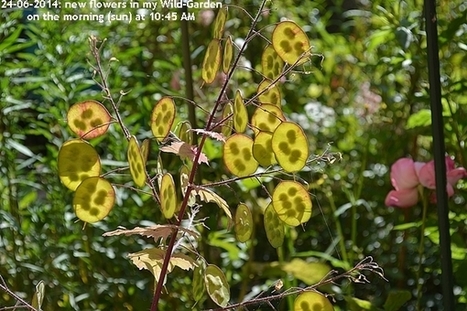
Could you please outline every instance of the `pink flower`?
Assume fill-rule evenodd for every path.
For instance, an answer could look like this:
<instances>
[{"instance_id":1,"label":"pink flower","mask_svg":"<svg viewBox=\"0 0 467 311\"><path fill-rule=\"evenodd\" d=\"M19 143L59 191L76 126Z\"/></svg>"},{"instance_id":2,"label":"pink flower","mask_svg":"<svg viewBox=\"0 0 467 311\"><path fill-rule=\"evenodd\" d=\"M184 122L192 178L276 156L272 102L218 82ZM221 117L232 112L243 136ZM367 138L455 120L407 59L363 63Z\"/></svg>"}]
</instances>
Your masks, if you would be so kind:
<instances>
[{"instance_id":1,"label":"pink flower","mask_svg":"<svg viewBox=\"0 0 467 311\"><path fill-rule=\"evenodd\" d=\"M454 187L457 182L461 179L467 177L467 173L464 167L455 168L455 164L453 160L448 156L446 156L445 159L447 178L447 193L450 198L454 193ZM423 166L417 173L421 184L425 187L429 189L435 189L436 185L434 161L430 161Z\"/></svg>"},{"instance_id":2,"label":"pink flower","mask_svg":"<svg viewBox=\"0 0 467 311\"><path fill-rule=\"evenodd\" d=\"M416 188L398 190L394 190L390 191L385 200L386 207L387 206L393 206L397 207L406 208L414 206L418 201L418 189L415 187Z\"/></svg>"},{"instance_id":3,"label":"pink flower","mask_svg":"<svg viewBox=\"0 0 467 311\"><path fill-rule=\"evenodd\" d=\"M418 192L417 187L420 183L418 177L415 164L413 160L409 158L401 158L394 163L391 167L390 178L391 176L391 182L395 189L388 194L385 200L385 204L388 206L394 206L404 208L410 207L414 205L418 202Z\"/></svg>"},{"instance_id":4,"label":"pink flower","mask_svg":"<svg viewBox=\"0 0 467 311\"><path fill-rule=\"evenodd\" d=\"M418 184L430 189L435 189L436 185L434 161L426 162L415 162L409 158L401 158L392 165L390 174L391 182L395 189L389 192L385 200L385 205L406 208L415 205L418 201ZM445 159L447 178L447 193L450 198L454 193L454 187L458 180L467 177L467 171L463 167L455 168L455 163L448 155Z\"/></svg>"}]
</instances>

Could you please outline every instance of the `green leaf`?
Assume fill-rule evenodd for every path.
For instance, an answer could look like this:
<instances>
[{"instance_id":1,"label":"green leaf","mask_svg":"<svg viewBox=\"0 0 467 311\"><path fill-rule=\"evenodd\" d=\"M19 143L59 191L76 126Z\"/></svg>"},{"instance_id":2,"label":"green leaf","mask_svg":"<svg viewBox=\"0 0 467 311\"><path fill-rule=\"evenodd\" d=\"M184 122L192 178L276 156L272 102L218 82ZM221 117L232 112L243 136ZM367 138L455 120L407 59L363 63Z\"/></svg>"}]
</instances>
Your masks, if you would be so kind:
<instances>
[{"instance_id":1,"label":"green leaf","mask_svg":"<svg viewBox=\"0 0 467 311\"><path fill-rule=\"evenodd\" d=\"M426 127L431 125L431 111L428 109L423 109L411 115L407 121L406 128L406 129L410 129L418 127Z\"/></svg>"},{"instance_id":2,"label":"green leaf","mask_svg":"<svg viewBox=\"0 0 467 311\"><path fill-rule=\"evenodd\" d=\"M18 27L17 27L15 31L9 35L6 39L2 40L2 42L0 45L0 51L4 51L5 50L16 42L23 29L24 28L20 26ZM3 53L0 54L1 56Z\"/></svg>"},{"instance_id":3,"label":"green leaf","mask_svg":"<svg viewBox=\"0 0 467 311\"><path fill-rule=\"evenodd\" d=\"M164 97L160 99L154 107L151 114L151 130L153 134L160 143L166 138L169 133L175 118L176 111L176 107L174 102L171 97Z\"/></svg>"},{"instance_id":4,"label":"green leaf","mask_svg":"<svg viewBox=\"0 0 467 311\"><path fill-rule=\"evenodd\" d=\"M58 156L58 170L60 179L65 186L74 192L82 182L82 181L90 177L100 176L101 164L97 151L88 143L79 139L73 139L64 143L60 149Z\"/></svg>"},{"instance_id":5,"label":"green leaf","mask_svg":"<svg viewBox=\"0 0 467 311\"><path fill-rule=\"evenodd\" d=\"M363 310L377 311L377 308L369 301L363 300L353 297L346 296L343 298L347 301L348 310L353 311L365 311Z\"/></svg>"},{"instance_id":6,"label":"green leaf","mask_svg":"<svg viewBox=\"0 0 467 311\"><path fill-rule=\"evenodd\" d=\"M400 309L406 302L410 300L412 296L410 292L406 290L394 290L389 292L388 296L384 304L384 310L387 311L396 311Z\"/></svg>"},{"instance_id":7,"label":"green leaf","mask_svg":"<svg viewBox=\"0 0 467 311\"><path fill-rule=\"evenodd\" d=\"M212 83L214 81L221 64L221 42L217 39L213 39L207 47L205 56L203 61L202 70L202 77L204 81L208 84Z\"/></svg>"},{"instance_id":8,"label":"green leaf","mask_svg":"<svg viewBox=\"0 0 467 311\"><path fill-rule=\"evenodd\" d=\"M412 228L416 228L420 227L421 223L422 222L408 222L410 223L405 223L395 226L394 226L392 230L404 230Z\"/></svg>"},{"instance_id":9,"label":"green leaf","mask_svg":"<svg viewBox=\"0 0 467 311\"><path fill-rule=\"evenodd\" d=\"M258 168L259 164L253 156L252 150L254 141L250 137L243 134L234 134L228 138L223 147L223 156L224 162L228 170L233 174L240 177L244 177L249 175L255 172Z\"/></svg>"},{"instance_id":10,"label":"green leaf","mask_svg":"<svg viewBox=\"0 0 467 311\"><path fill-rule=\"evenodd\" d=\"M237 89L235 96L233 110L233 121L234 127L237 133L242 133L246 130L248 122L248 113L246 108L240 91L238 90Z\"/></svg>"},{"instance_id":11,"label":"green leaf","mask_svg":"<svg viewBox=\"0 0 467 311\"><path fill-rule=\"evenodd\" d=\"M213 33L213 37L216 39L221 39L223 35L225 25L228 15L228 13L227 6L224 7L218 11L218 13L214 22Z\"/></svg>"},{"instance_id":12,"label":"green leaf","mask_svg":"<svg viewBox=\"0 0 467 311\"><path fill-rule=\"evenodd\" d=\"M93 223L101 220L108 215L108 214L112 209L114 205L116 196L115 191L110 183L106 179L99 177L89 177L82 182L76 189L75 195L73 199L73 207L78 218L87 223Z\"/></svg>"},{"instance_id":13,"label":"green leaf","mask_svg":"<svg viewBox=\"0 0 467 311\"><path fill-rule=\"evenodd\" d=\"M177 199L174 181L172 175L169 173L167 173L162 176L160 191L161 207L163 214L166 219L169 219L173 217L175 212L177 208Z\"/></svg>"},{"instance_id":14,"label":"green leaf","mask_svg":"<svg viewBox=\"0 0 467 311\"><path fill-rule=\"evenodd\" d=\"M68 111L67 116L67 121L70 128L78 137L88 140L105 134L109 127L111 119L111 115L101 103L93 100L89 100L72 105Z\"/></svg>"},{"instance_id":15,"label":"green leaf","mask_svg":"<svg viewBox=\"0 0 467 311\"><path fill-rule=\"evenodd\" d=\"M205 291L204 278L205 268L203 263L199 262L197 262L197 266L194 270L193 275L193 279L192 283L193 287L193 291L192 292L194 300L199 302L204 295Z\"/></svg>"},{"instance_id":16,"label":"green leaf","mask_svg":"<svg viewBox=\"0 0 467 311\"><path fill-rule=\"evenodd\" d=\"M282 264L282 270L285 272L293 275L293 277L303 282L308 285L312 285L318 283L331 269L327 264L316 262L307 262L303 260L298 258L294 258L290 262Z\"/></svg>"},{"instance_id":17,"label":"green leaf","mask_svg":"<svg viewBox=\"0 0 467 311\"><path fill-rule=\"evenodd\" d=\"M41 309L45 294L44 295L45 290L45 286L43 281L41 280L36 286L36 290L33 296L31 306L35 308L36 310L40 311L43 309Z\"/></svg>"},{"instance_id":18,"label":"green leaf","mask_svg":"<svg viewBox=\"0 0 467 311\"><path fill-rule=\"evenodd\" d=\"M35 157L35 155L29 148L24 145L19 143L16 141L11 139L7 139L6 141L6 145L17 150L19 152L28 157L32 157L31 158Z\"/></svg>"},{"instance_id":19,"label":"green leaf","mask_svg":"<svg viewBox=\"0 0 467 311\"><path fill-rule=\"evenodd\" d=\"M236 211L235 218L235 233L236 237L239 242L245 242L250 239L253 232L253 228L254 224L253 221L253 217L249 207L244 204L239 204Z\"/></svg>"},{"instance_id":20,"label":"green leaf","mask_svg":"<svg viewBox=\"0 0 467 311\"><path fill-rule=\"evenodd\" d=\"M294 302L294 306L293 311L333 311L334 309L332 305L328 299L320 293L316 292L304 292L298 296Z\"/></svg>"},{"instance_id":21,"label":"green leaf","mask_svg":"<svg viewBox=\"0 0 467 311\"><path fill-rule=\"evenodd\" d=\"M226 307L230 299L230 290L229 285L224 274L220 268L215 265L210 264L206 267L204 278L206 286L207 291L210 297L215 303L221 307Z\"/></svg>"},{"instance_id":22,"label":"green leaf","mask_svg":"<svg viewBox=\"0 0 467 311\"><path fill-rule=\"evenodd\" d=\"M287 172L296 172L301 170L305 165L309 155L308 138L305 134L300 126L292 122L283 122L274 131L272 139L272 148L279 165Z\"/></svg>"},{"instance_id":23,"label":"green leaf","mask_svg":"<svg viewBox=\"0 0 467 311\"><path fill-rule=\"evenodd\" d=\"M272 197L272 201L273 207L279 218L281 220L289 226L297 226L306 222L310 219L312 212L312 204L310 196L308 192L304 186L298 182L294 181L282 181L275 187Z\"/></svg>"},{"instance_id":24,"label":"green leaf","mask_svg":"<svg viewBox=\"0 0 467 311\"><path fill-rule=\"evenodd\" d=\"M272 44L275 50L282 60L290 65L298 64L296 65L302 64L307 61L311 47L309 40L305 33L295 22L289 21L284 21L277 24L272 34Z\"/></svg>"},{"instance_id":25,"label":"green leaf","mask_svg":"<svg viewBox=\"0 0 467 311\"><path fill-rule=\"evenodd\" d=\"M269 242L274 248L278 248L283 244L284 238L284 226L282 222L281 222L272 205L272 203L270 203L264 212L264 225L267 238Z\"/></svg>"},{"instance_id":26,"label":"green leaf","mask_svg":"<svg viewBox=\"0 0 467 311\"><path fill-rule=\"evenodd\" d=\"M128 147L127 152L127 157L129 164L130 170L133 180L137 186L141 188L145 185L146 177L145 165L145 161L141 153L140 146L139 148L138 142L135 136L131 136Z\"/></svg>"}]
</instances>

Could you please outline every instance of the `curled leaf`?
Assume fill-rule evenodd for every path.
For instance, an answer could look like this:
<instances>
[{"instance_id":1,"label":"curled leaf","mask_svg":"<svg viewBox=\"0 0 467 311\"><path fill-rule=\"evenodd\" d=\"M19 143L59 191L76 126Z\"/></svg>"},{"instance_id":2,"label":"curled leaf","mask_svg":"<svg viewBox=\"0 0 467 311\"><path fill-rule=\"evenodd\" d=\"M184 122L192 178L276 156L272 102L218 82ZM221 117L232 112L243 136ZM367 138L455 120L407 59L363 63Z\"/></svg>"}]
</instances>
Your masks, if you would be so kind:
<instances>
[{"instance_id":1,"label":"curled leaf","mask_svg":"<svg viewBox=\"0 0 467 311\"><path fill-rule=\"evenodd\" d=\"M159 282L160 274L166 251L158 248L150 248L152 249L147 249L134 253L127 254L132 261L140 270L145 269L149 270L154 276L157 282ZM175 266L177 266L182 269L185 270L193 269L196 265L196 262L190 257L186 255L182 254L172 254L169 264L168 269L168 273L172 271ZM165 284L166 279L162 282Z\"/></svg>"},{"instance_id":2,"label":"curled leaf","mask_svg":"<svg viewBox=\"0 0 467 311\"><path fill-rule=\"evenodd\" d=\"M217 140L223 142L225 142L225 136L221 133L211 131L207 131L203 129L193 129L190 131L192 131L198 134L205 135L209 137Z\"/></svg>"},{"instance_id":3,"label":"curled leaf","mask_svg":"<svg viewBox=\"0 0 467 311\"><path fill-rule=\"evenodd\" d=\"M174 225L170 224L164 225L156 225L148 227L136 227L132 229L118 229L113 231L105 232L102 236L110 236L123 235L127 236L134 235L139 235L147 237L152 237L156 240L163 238L168 238L174 231L177 227L179 231L190 235L196 238L200 236L198 233L192 230Z\"/></svg>"},{"instance_id":4,"label":"curled leaf","mask_svg":"<svg viewBox=\"0 0 467 311\"><path fill-rule=\"evenodd\" d=\"M231 219L232 219L232 215L229 207L226 201L214 192L212 190L198 186L196 189L192 190L198 195L201 200L205 202L211 202L216 203L219 207L223 209L227 216Z\"/></svg>"}]
</instances>

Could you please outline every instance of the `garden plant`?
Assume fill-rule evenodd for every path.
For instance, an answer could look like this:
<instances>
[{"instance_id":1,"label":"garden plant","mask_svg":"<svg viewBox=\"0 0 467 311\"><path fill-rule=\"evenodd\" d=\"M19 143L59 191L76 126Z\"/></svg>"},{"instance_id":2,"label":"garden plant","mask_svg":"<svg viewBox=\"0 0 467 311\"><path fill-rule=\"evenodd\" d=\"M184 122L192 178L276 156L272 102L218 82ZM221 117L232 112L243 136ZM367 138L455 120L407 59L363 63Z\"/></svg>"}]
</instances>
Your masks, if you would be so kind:
<instances>
[{"instance_id":1,"label":"garden plant","mask_svg":"<svg viewBox=\"0 0 467 311\"><path fill-rule=\"evenodd\" d=\"M434 209L434 165L431 159L430 113L427 102L422 3L356 3L350 8L317 0L299 7L292 2L248 1L239 5L226 3L220 10L196 10L197 21L170 23L141 21L132 23L122 32L121 23L83 26L82 32L72 23L26 23L20 10L2 12L0 53L2 90L0 117L1 171L0 310L364 310L441 310L436 215ZM447 154L446 159L455 286L454 295L460 311L466 304L467 285L463 276L467 262L465 194L465 112L466 96L465 39L467 9L459 1L440 6L440 45L442 61Z\"/></svg>"}]
</instances>

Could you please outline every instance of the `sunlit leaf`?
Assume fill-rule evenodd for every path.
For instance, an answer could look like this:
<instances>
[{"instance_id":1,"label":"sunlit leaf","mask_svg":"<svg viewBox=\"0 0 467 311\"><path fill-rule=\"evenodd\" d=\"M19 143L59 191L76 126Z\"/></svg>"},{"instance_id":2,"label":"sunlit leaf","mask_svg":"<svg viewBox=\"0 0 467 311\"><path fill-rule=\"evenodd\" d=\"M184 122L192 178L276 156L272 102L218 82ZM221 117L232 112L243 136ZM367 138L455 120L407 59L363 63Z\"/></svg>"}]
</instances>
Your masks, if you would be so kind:
<instances>
[{"instance_id":1,"label":"sunlit leaf","mask_svg":"<svg viewBox=\"0 0 467 311\"><path fill-rule=\"evenodd\" d=\"M154 276L157 282L159 281L160 275L161 270L166 252L164 250L157 248L150 248L152 249L147 249L134 253L127 254L132 261L140 270L145 269L149 270ZM194 269L196 266L196 262L190 257L186 255L182 254L172 254L171 258L169 262L167 273L171 272L175 266L177 266L185 270ZM166 279L162 282L165 284Z\"/></svg>"},{"instance_id":2,"label":"sunlit leaf","mask_svg":"<svg viewBox=\"0 0 467 311\"><path fill-rule=\"evenodd\" d=\"M233 57L233 52L234 54L233 48L233 44L231 36L229 36L225 42L223 58L223 64L222 68L223 72L227 74L229 70Z\"/></svg>"},{"instance_id":3,"label":"sunlit leaf","mask_svg":"<svg viewBox=\"0 0 467 311\"><path fill-rule=\"evenodd\" d=\"M232 219L232 215L229 207L226 201L214 192L212 190L205 188L199 186L197 189L193 190L194 193L199 196L200 200L206 202L211 202L215 203L222 209L223 209L226 214L229 218L230 219Z\"/></svg>"},{"instance_id":4,"label":"sunlit leaf","mask_svg":"<svg viewBox=\"0 0 467 311\"><path fill-rule=\"evenodd\" d=\"M79 139L73 139L64 143L60 149L58 156L58 168L60 180L69 189L74 191L80 185L82 181L90 177L100 176L101 164L97 151L87 142Z\"/></svg>"},{"instance_id":5,"label":"sunlit leaf","mask_svg":"<svg viewBox=\"0 0 467 311\"><path fill-rule=\"evenodd\" d=\"M366 311L364 310L373 311L379 311L377 307L373 305L370 301L361 299L355 297L349 296L344 296L344 298L350 311Z\"/></svg>"},{"instance_id":6,"label":"sunlit leaf","mask_svg":"<svg viewBox=\"0 0 467 311\"><path fill-rule=\"evenodd\" d=\"M307 285L313 285L317 283L323 279L331 270L330 266L324 263L318 262L307 262L303 260L298 258L294 258L289 262L282 264L281 269L285 272L291 274L294 278L299 280L303 282Z\"/></svg>"},{"instance_id":7,"label":"sunlit leaf","mask_svg":"<svg viewBox=\"0 0 467 311\"><path fill-rule=\"evenodd\" d=\"M183 197L184 197L188 187L189 176L190 172L189 168L185 165L183 165L180 169L180 184ZM190 196L188 199L188 206L193 206L196 202L196 195L194 191L190 191Z\"/></svg>"},{"instance_id":8,"label":"sunlit leaf","mask_svg":"<svg viewBox=\"0 0 467 311\"><path fill-rule=\"evenodd\" d=\"M149 155L150 148L150 144L152 142L148 139L145 139L142 144L140 148L140 152L145 166L146 163Z\"/></svg>"},{"instance_id":9,"label":"sunlit leaf","mask_svg":"<svg viewBox=\"0 0 467 311\"><path fill-rule=\"evenodd\" d=\"M297 226L309 220L311 216L312 208L312 204L310 196L306 188L298 182L294 181L282 181L275 187L272 197L272 202L274 209L281 220L288 225L293 226Z\"/></svg>"},{"instance_id":10,"label":"sunlit leaf","mask_svg":"<svg viewBox=\"0 0 467 311\"><path fill-rule=\"evenodd\" d=\"M231 135L233 126L233 107L232 103L228 102L224 107L223 111L222 112L222 119L226 119L225 120L223 124L222 123L221 132L225 138Z\"/></svg>"},{"instance_id":11,"label":"sunlit leaf","mask_svg":"<svg viewBox=\"0 0 467 311\"><path fill-rule=\"evenodd\" d=\"M266 132L273 133L280 124L286 120L285 116L280 108L274 105L268 104L265 104L258 106L252 116L251 122L252 128L256 136L260 131Z\"/></svg>"},{"instance_id":12,"label":"sunlit leaf","mask_svg":"<svg viewBox=\"0 0 467 311\"><path fill-rule=\"evenodd\" d=\"M129 144L127 152L127 157L129 164L130 170L133 180L138 187L142 187L145 185L146 177L145 162L143 159L139 145L135 136L132 136L129 141Z\"/></svg>"},{"instance_id":13,"label":"sunlit leaf","mask_svg":"<svg viewBox=\"0 0 467 311\"><path fill-rule=\"evenodd\" d=\"M191 124L189 121L185 120L177 124L175 131L176 134L180 140L188 144L192 144L192 136L193 136L190 132L192 129Z\"/></svg>"},{"instance_id":14,"label":"sunlit leaf","mask_svg":"<svg viewBox=\"0 0 467 311\"><path fill-rule=\"evenodd\" d=\"M189 229L170 224L164 225L156 225L148 227L136 227L132 229L118 229L113 231L105 232L102 236L110 236L123 235L127 236L134 235L139 235L147 237L153 237L156 241L161 238L167 238L173 234L174 230L178 228L179 231L194 237L199 237L198 233Z\"/></svg>"},{"instance_id":15,"label":"sunlit leaf","mask_svg":"<svg viewBox=\"0 0 467 311\"><path fill-rule=\"evenodd\" d=\"M6 139L6 145L8 149L12 148L16 150L26 156L32 158L36 156L28 147L23 144L20 143L13 139Z\"/></svg>"},{"instance_id":16,"label":"sunlit leaf","mask_svg":"<svg viewBox=\"0 0 467 311\"><path fill-rule=\"evenodd\" d=\"M284 61L290 65L295 64L293 63L301 64L307 61L307 58L310 54L310 43L308 38L304 31L295 22L289 21L283 21L276 26L272 34L272 43L274 48L278 54Z\"/></svg>"},{"instance_id":17,"label":"sunlit leaf","mask_svg":"<svg viewBox=\"0 0 467 311\"><path fill-rule=\"evenodd\" d=\"M235 218L235 233L236 237L239 242L245 242L250 239L253 232L253 226L254 226L252 213L248 207L244 204L239 204L236 211Z\"/></svg>"},{"instance_id":18,"label":"sunlit leaf","mask_svg":"<svg viewBox=\"0 0 467 311\"><path fill-rule=\"evenodd\" d=\"M272 45L268 45L264 50L261 57L262 72L264 76L268 79L273 80L277 78L282 72L284 66L284 62L280 56L277 53Z\"/></svg>"},{"instance_id":19,"label":"sunlit leaf","mask_svg":"<svg viewBox=\"0 0 467 311\"><path fill-rule=\"evenodd\" d=\"M281 106L281 97L280 90L277 84L271 86L271 82L267 80L263 80L258 86L257 93L259 94L261 93L258 98L259 102L263 104L269 104L274 105L280 108Z\"/></svg>"},{"instance_id":20,"label":"sunlit leaf","mask_svg":"<svg viewBox=\"0 0 467 311\"><path fill-rule=\"evenodd\" d=\"M109 214L114 205L115 199L115 192L111 184L106 179L98 177L91 177L84 180L77 188L73 200L73 207L78 218L87 223L93 223L101 220Z\"/></svg>"},{"instance_id":21,"label":"sunlit leaf","mask_svg":"<svg viewBox=\"0 0 467 311\"><path fill-rule=\"evenodd\" d=\"M417 112L413 114L408 118L407 123L405 127L406 129L410 129L418 127L427 127L431 125L431 110L429 109L422 109Z\"/></svg>"},{"instance_id":22,"label":"sunlit leaf","mask_svg":"<svg viewBox=\"0 0 467 311\"><path fill-rule=\"evenodd\" d=\"M245 135L241 134L236 134L229 137L225 143L223 147L223 156L224 162L229 171L233 174L241 177L249 175L255 172L258 167L258 163L253 156L252 152L253 144L253 140L249 137Z\"/></svg>"},{"instance_id":23,"label":"sunlit leaf","mask_svg":"<svg viewBox=\"0 0 467 311\"><path fill-rule=\"evenodd\" d=\"M67 121L70 128L78 137L85 139L90 139L98 137L104 134L108 130L111 119L111 115L103 105L96 101L92 100L89 100L72 105L68 111L67 116Z\"/></svg>"},{"instance_id":24,"label":"sunlit leaf","mask_svg":"<svg viewBox=\"0 0 467 311\"><path fill-rule=\"evenodd\" d=\"M253 156L258 162L261 166L266 167L277 163L274 153L272 149L272 134L265 132L261 132L254 138L253 151Z\"/></svg>"},{"instance_id":25,"label":"sunlit leaf","mask_svg":"<svg viewBox=\"0 0 467 311\"><path fill-rule=\"evenodd\" d=\"M206 288L204 280L205 268L204 264L200 262L197 262L197 267L194 269L193 274L192 289L193 287L193 297L195 301L199 301L204 295Z\"/></svg>"},{"instance_id":26,"label":"sunlit leaf","mask_svg":"<svg viewBox=\"0 0 467 311\"><path fill-rule=\"evenodd\" d=\"M161 207L164 217L168 219L172 218L174 214L177 207L177 199L175 186L173 178L170 173L165 173L162 178L160 191Z\"/></svg>"},{"instance_id":27,"label":"sunlit leaf","mask_svg":"<svg viewBox=\"0 0 467 311\"><path fill-rule=\"evenodd\" d=\"M398 311L406 302L410 300L412 296L410 291L406 290L391 290L388 295L384 304L384 310L387 311Z\"/></svg>"},{"instance_id":28,"label":"sunlit leaf","mask_svg":"<svg viewBox=\"0 0 467 311\"><path fill-rule=\"evenodd\" d=\"M32 300L31 306L37 310L37 311L41 311L42 310L42 306L45 295L45 286L43 281L42 280L36 285L36 289L34 294Z\"/></svg>"},{"instance_id":29,"label":"sunlit leaf","mask_svg":"<svg viewBox=\"0 0 467 311\"><path fill-rule=\"evenodd\" d=\"M203 61L202 70L202 77L205 83L209 84L214 81L220 66L221 60L221 42L217 39L213 39L207 47L205 56Z\"/></svg>"},{"instance_id":30,"label":"sunlit leaf","mask_svg":"<svg viewBox=\"0 0 467 311\"><path fill-rule=\"evenodd\" d=\"M295 299L294 303L294 307L293 311L333 311L334 309L332 305L328 299L323 295L317 292L313 292L305 292L301 294Z\"/></svg>"},{"instance_id":31,"label":"sunlit leaf","mask_svg":"<svg viewBox=\"0 0 467 311\"><path fill-rule=\"evenodd\" d=\"M218 305L222 307L226 307L230 299L230 288L225 276L221 269L214 265L209 264L206 268L204 278L208 294L213 301Z\"/></svg>"},{"instance_id":32,"label":"sunlit leaf","mask_svg":"<svg viewBox=\"0 0 467 311\"><path fill-rule=\"evenodd\" d=\"M239 90L237 90L235 96L233 108L233 121L234 127L237 133L242 133L246 130L248 122L248 115L243 99Z\"/></svg>"},{"instance_id":33,"label":"sunlit leaf","mask_svg":"<svg viewBox=\"0 0 467 311\"><path fill-rule=\"evenodd\" d=\"M274 248L278 248L283 244L284 238L284 225L280 220L273 207L271 202L267 207L264 212L264 225L267 238L269 242Z\"/></svg>"},{"instance_id":34,"label":"sunlit leaf","mask_svg":"<svg viewBox=\"0 0 467 311\"><path fill-rule=\"evenodd\" d=\"M217 39L221 39L223 36L224 29L228 14L228 11L227 6L225 6L219 10L215 20L214 22L213 31L213 38Z\"/></svg>"},{"instance_id":35,"label":"sunlit leaf","mask_svg":"<svg viewBox=\"0 0 467 311\"><path fill-rule=\"evenodd\" d=\"M175 118L175 113L176 109L174 101L171 97L164 97L158 101L154 107L151 114L151 130L156 139L161 142L166 138L169 133Z\"/></svg>"},{"instance_id":36,"label":"sunlit leaf","mask_svg":"<svg viewBox=\"0 0 467 311\"><path fill-rule=\"evenodd\" d=\"M272 147L276 158L280 166L287 172L296 172L301 170L305 165L309 155L308 139L300 126L291 122L283 122L274 131L272 139Z\"/></svg>"}]
</instances>

